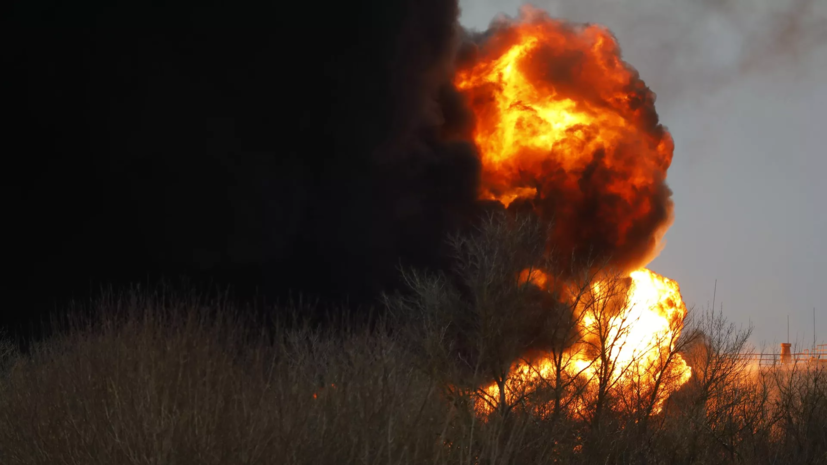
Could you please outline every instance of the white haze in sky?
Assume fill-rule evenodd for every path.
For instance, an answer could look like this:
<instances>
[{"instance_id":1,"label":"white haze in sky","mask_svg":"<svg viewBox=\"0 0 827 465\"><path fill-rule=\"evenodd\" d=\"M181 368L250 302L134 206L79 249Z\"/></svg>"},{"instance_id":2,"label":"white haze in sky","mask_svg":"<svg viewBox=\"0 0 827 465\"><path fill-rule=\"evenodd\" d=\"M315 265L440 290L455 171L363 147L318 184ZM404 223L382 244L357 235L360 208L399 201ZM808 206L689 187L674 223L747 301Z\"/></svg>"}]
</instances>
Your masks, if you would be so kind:
<instances>
[{"instance_id":1,"label":"white haze in sky","mask_svg":"<svg viewBox=\"0 0 827 465\"><path fill-rule=\"evenodd\" d=\"M531 3L562 19L603 24L613 31L626 59L657 94L657 111L675 139L675 155L667 180L674 192L675 222L666 236L666 247L648 267L680 283L685 301L699 311L712 303L714 281L718 280L716 306L735 324L754 324L753 343L773 350L786 339L787 315L790 320L790 340L808 348L813 340L812 310L815 306L818 343L827 343L827 115L827 0L538 0ZM497 14L516 16L523 2L516 0L460 0L462 26L483 31Z\"/></svg>"}]
</instances>

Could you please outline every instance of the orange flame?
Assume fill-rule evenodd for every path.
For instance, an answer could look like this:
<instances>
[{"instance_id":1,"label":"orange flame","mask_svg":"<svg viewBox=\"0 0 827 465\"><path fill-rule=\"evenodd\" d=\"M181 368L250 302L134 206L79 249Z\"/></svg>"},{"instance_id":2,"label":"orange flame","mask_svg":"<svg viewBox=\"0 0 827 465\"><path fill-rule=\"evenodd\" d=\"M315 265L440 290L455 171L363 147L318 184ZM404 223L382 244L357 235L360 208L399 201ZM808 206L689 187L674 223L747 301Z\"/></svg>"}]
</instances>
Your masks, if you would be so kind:
<instances>
[{"instance_id":1,"label":"orange flame","mask_svg":"<svg viewBox=\"0 0 827 465\"><path fill-rule=\"evenodd\" d=\"M574 25L548 17L544 12L526 7L521 22L503 22L495 26L491 35L469 60L459 66L454 85L463 93L474 113L476 122L473 137L481 153L483 171L481 198L498 200L507 207L518 201L529 203L538 214L556 220L551 239L557 247L574 250L586 243L595 252L613 256L615 263L631 270L644 265L658 250L660 239L671 221L672 201L664 179L672 160L673 140L658 120L654 107L655 96L640 79L637 72L620 58L620 50L610 31L598 25Z\"/></svg>"}]
</instances>

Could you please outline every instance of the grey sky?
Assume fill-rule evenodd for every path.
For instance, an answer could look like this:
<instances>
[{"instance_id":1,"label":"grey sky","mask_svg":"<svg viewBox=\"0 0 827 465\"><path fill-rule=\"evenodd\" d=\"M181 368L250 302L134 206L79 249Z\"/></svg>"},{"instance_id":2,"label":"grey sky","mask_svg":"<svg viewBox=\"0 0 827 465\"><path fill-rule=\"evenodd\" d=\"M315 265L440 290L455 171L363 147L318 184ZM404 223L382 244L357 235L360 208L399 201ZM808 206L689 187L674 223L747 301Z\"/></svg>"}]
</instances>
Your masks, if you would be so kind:
<instances>
[{"instance_id":1,"label":"grey sky","mask_svg":"<svg viewBox=\"0 0 827 465\"><path fill-rule=\"evenodd\" d=\"M789 313L791 339L809 347L813 338L812 310L815 306L819 344L827 341L827 182L824 178L827 166L827 0L538 0L530 2L557 17L579 22L600 23L610 28L618 39L625 58L657 94L657 110L676 141L676 150L668 181L674 192L676 220L666 237L666 247L650 268L679 282L686 303L699 309L711 303L714 281L718 279L717 303L722 303L725 316L739 324L754 323L754 344L776 344L786 339L786 320ZM463 26L483 30L497 14L517 15L521 0L460 0Z\"/></svg>"}]
</instances>

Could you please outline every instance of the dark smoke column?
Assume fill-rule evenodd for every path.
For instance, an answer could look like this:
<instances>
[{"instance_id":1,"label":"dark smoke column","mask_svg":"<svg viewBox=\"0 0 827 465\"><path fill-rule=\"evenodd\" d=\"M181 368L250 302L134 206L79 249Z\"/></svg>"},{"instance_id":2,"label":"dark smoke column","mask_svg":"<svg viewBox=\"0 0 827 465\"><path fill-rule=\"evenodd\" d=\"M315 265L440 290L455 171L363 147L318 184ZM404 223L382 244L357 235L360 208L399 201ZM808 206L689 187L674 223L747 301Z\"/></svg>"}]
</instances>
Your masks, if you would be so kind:
<instances>
[{"instance_id":1,"label":"dark smoke column","mask_svg":"<svg viewBox=\"0 0 827 465\"><path fill-rule=\"evenodd\" d=\"M4 86L9 90L4 145L16 160L2 184L7 241L4 263L16 278L1 283L8 307L20 309L15 315L4 313L4 322L27 324L75 297L82 301L108 283L121 285L187 276L199 282L273 299L300 294L353 305L372 304L379 291L396 285L398 264L438 269L444 265L442 251L444 236L475 216L480 159L472 142L460 136L471 121L452 88L452 66L459 38L457 1L377 0L259 3L255 8L235 2L181 2L162 7L138 0L109 4L84 2L70 6L47 0L36 5L21 1L3 21L8 45Z\"/></svg>"}]
</instances>

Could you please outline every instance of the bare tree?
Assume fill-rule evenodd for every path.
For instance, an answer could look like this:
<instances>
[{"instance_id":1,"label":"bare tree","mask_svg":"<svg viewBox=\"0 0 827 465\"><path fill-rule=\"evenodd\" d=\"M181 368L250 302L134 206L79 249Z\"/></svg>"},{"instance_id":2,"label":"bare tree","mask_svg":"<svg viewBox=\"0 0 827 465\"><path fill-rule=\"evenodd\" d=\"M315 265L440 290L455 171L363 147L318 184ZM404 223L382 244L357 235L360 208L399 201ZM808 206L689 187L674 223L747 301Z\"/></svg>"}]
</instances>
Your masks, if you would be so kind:
<instances>
[{"instance_id":1,"label":"bare tree","mask_svg":"<svg viewBox=\"0 0 827 465\"><path fill-rule=\"evenodd\" d=\"M454 253L455 268L451 274L430 275L414 270L403 270L403 277L408 288L407 292L385 298L388 309L404 324L410 342L420 355L423 367L445 383L450 395L460 395L470 391L475 399L506 416L529 392L511 381L511 366L532 348L543 346L553 315L542 292L535 283L535 276L547 267L546 243L547 227L534 216L509 217L504 214L493 214L483 219L474 235L454 235L448 240ZM484 389L488 382L493 382L497 389Z\"/></svg>"},{"instance_id":2,"label":"bare tree","mask_svg":"<svg viewBox=\"0 0 827 465\"><path fill-rule=\"evenodd\" d=\"M755 393L751 381L747 379L749 360L744 355L748 348L748 340L752 332L752 327L741 328L726 320L721 311L716 313L714 309L708 309L699 314L686 329L692 340L686 351L687 362L693 369L692 377L687 387L689 401L685 413L691 420L688 440L690 444L689 451L692 456L699 447L694 447L706 436L728 452L730 459L734 460L736 447L733 433L739 418L744 419L736 409L744 403L748 394ZM695 459L690 456L690 461Z\"/></svg>"}]
</instances>

